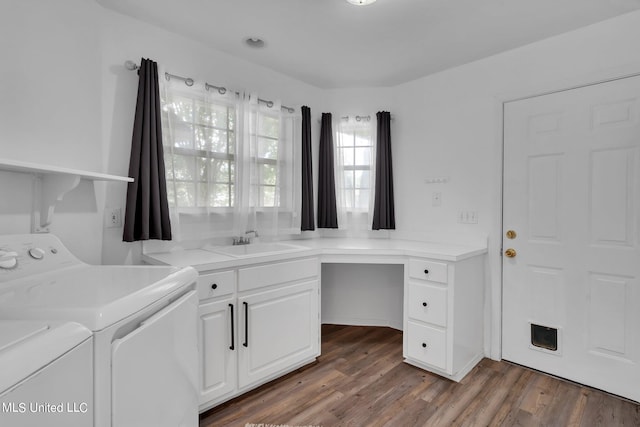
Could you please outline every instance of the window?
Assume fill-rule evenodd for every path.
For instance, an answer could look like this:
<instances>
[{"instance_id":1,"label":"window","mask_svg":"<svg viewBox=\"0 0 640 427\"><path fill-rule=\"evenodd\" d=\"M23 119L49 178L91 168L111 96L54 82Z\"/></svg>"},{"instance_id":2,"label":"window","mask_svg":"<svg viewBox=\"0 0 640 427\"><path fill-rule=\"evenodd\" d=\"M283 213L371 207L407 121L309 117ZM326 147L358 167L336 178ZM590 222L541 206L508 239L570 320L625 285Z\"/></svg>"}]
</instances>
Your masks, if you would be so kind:
<instances>
[{"instance_id":1,"label":"window","mask_svg":"<svg viewBox=\"0 0 640 427\"><path fill-rule=\"evenodd\" d=\"M212 237L242 236L248 230L257 230L264 236L299 233L299 218L297 207L299 187L294 179L296 163L295 148L301 132L299 115L283 113L279 105L267 106L260 104L254 95L237 95L231 91L224 94L180 86L182 82L166 82L162 99L163 115L163 138L168 196L170 203L172 230L179 230L177 240L196 240Z\"/></svg>"},{"instance_id":2,"label":"window","mask_svg":"<svg viewBox=\"0 0 640 427\"><path fill-rule=\"evenodd\" d=\"M203 99L196 99L178 94L168 93L163 101L163 141L165 149L165 160L167 180L174 185L168 185L167 189L170 206L183 208L234 207L235 177L235 107L208 102Z\"/></svg>"},{"instance_id":3,"label":"window","mask_svg":"<svg viewBox=\"0 0 640 427\"><path fill-rule=\"evenodd\" d=\"M373 170L372 166L373 152L373 133L369 123L359 124L351 124L347 122L338 124L336 141L338 160L338 182L342 184L344 207L347 212L363 212L369 210L372 193L372 186Z\"/></svg>"},{"instance_id":4,"label":"window","mask_svg":"<svg viewBox=\"0 0 640 427\"><path fill-rule=\"evenodd\" d=\"M257 207L279 207L279 201L277 197L278 171L278 163L279 155L278 151L280 127L280 121L277 117L273 117L263 113L258 115L257 155L256 160L258 172L258 194Z\"/></svg>"}]
</instances>

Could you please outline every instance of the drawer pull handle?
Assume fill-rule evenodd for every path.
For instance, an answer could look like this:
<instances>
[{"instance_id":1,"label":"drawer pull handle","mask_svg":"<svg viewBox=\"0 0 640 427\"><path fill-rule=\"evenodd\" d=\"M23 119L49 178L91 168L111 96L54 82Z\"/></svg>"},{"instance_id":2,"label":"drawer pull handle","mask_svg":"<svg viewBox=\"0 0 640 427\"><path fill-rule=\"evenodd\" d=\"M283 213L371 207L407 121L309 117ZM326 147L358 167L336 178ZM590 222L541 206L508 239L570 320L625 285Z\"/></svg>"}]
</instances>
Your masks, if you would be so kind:
<instances>
[{"instance_id":1,"label":"drawer pull handle","mask_svg":"<svg viewBox=\"0 0 640 427\"><path fill-rule=\"evenodd\" d=\"M427 307L428 305L428 303L426 302L424 302L422 303L423 307Z\"/></svg>"},{"instance_id":2,"label":"drawer pull handle","mask_svg":"<svg viewBox=\"0 0 640 427\"><path fill-rule=\"evenodd\" d=\"M248 304L247 302L243 302L245 318L244 327L245 325L245 335L243 345L244 347L248 347Z\"/></svg>"},{"instance_id":3,"label":"drawer pull handle","mask_svg":"<svg viewBox=\"0 0 640 427\"><path fill-rule=\"evenodd\" d=\"M214 290L218 288L218 285L215 283L214 282L211 286L211 290L212 289Z\"/></svg>"},{"instance_id":4,"label":"drawer pull handle","mask_svg":"<svg viewBox=\"0 0 640 427\"><path fill-rule=\"evenodd\" d=\"M427 348L427 344L426 343L422 343L422 347L425 348Z\"/></svg>"},{"instance_id":5,"label":"drawer pull handle","mask_svg":"<svg viewBox=\"0 0 640 427\"><path fill-rule=\"evenodd\" d=\"M231 323L230 321L231 327L231 344L229 348L230 350L234 350L235 348L234 335L234 306L233 304L229 304L230 312L230 317Z\"/></svg>"},{"instance_id":6,"label":"drawer pull handle","mask_svg":"<svg viewBox=\"0 0 640 427\"><path fill-rule=\"evenodd\" d=\"M425 269L424 272L424 274L429 274L429 270L427 269Z\"/></svg>"}]
</instances>

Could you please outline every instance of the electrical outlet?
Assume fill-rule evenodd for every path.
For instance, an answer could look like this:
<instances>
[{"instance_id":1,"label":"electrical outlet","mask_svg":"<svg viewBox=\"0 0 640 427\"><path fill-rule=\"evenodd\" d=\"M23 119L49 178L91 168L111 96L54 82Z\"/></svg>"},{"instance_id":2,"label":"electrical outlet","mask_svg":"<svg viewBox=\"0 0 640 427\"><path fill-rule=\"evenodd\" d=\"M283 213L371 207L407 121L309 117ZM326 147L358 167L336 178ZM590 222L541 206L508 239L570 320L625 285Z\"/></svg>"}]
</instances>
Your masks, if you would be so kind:
<instances>
[{"instance_id":1,"label":"electrical outlet","mask_svg":"<svg viewBox=\"0 0 640 427\"><path fill-rule=\"evenodd\" d=\"M106 228L117 228L122 226L121 208L117 207L118 208L108 208L105 217L105 223Z\"/></svg>"},{"instance_id":2,"label":"electrical outlet","mask_svg":"<svg viewBox=\"0 0 640 427\"><path fill-rule=\"evenodd\" d=\"M478 212L476 211L460 211L458 214L458 223L471 224L477 224L478 222Z\"/></svg>"}]
</instances>

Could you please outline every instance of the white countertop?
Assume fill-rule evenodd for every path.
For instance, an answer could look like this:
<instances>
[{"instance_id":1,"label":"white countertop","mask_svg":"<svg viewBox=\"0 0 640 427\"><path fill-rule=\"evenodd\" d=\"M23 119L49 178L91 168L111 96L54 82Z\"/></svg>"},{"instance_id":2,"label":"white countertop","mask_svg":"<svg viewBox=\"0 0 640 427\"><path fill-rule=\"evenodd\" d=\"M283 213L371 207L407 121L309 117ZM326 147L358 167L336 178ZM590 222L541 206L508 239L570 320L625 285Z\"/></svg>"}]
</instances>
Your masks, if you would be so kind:
<instances>
[{"instance_id":1,"label":"white countertop","mask_svg":"<svg viewBox=\"0 0 640 427\"><path fill-rule=\"evenodd\" d=\"M143 254L143 260L148 263L181 266L192 266L200 271L204 271L236 267L258 263L278 261L308 256L331 256L331 262L336 262L335 256L358 256L421 257L445 261L458 261L486 253L488 247L477 245L465 245L390 239L320 238L291 240L281 242L297 246L300 250L290 251L283 253L269 253L255 254L248 256L236 257L215 252L215 247L196 249L179 250L168 252Z\"/></svg>"}]
</instances>

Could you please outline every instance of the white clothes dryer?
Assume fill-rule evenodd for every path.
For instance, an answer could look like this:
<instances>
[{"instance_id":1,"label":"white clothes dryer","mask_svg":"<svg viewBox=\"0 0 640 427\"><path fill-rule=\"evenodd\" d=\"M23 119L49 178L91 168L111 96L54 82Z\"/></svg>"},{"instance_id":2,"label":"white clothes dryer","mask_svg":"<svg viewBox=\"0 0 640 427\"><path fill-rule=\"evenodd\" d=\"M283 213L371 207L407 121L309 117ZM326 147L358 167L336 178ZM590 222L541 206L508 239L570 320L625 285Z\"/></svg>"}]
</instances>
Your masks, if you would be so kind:
<instances>
[{"instance_id":1,"label":"white clothes dryer","mask_svg":"<svg viewBox=\"0 0 640 427\"><path fill-rule=\"evenodd\" d=\"M70 323L31 321L0 321L0 403L0 425L16 427L48 426L53 427L85 427L93 424L93 351L92 334L88 329L76 323Z\"/></svg>"},{"instance_id":2,"label":"white clothes dryer","mask_svg":"<svg viewBox=\"0 0 640 427\"><path fill-rule=\"evenodd\" d=\"M0 319L45 320L61 320L78 322L93 332L94 378L94 427L192 427L198 424L197 296L195 290L197 272L191 268L144 266L96 266L83 263L70 253L57 237L50 234L0 235Z\"/></svg>"}]
</instances>

